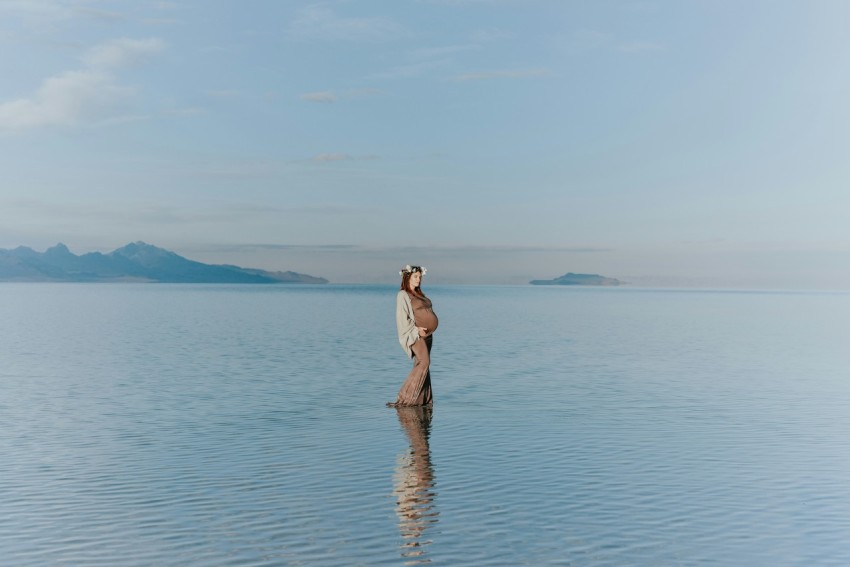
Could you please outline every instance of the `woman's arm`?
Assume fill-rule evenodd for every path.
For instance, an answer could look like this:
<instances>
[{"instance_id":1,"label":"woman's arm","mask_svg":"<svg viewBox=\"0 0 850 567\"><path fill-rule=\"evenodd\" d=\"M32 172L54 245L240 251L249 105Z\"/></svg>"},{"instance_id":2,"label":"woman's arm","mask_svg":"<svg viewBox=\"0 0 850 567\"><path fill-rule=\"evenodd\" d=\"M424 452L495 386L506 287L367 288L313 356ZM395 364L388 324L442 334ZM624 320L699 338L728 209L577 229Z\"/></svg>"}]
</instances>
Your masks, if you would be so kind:
<instances>
[{"instance_id":1,"label":"woman's arm","mask_svg":"<svg viewBox=\"0 0 850 567\"><path fill-rule=\"evenodd\" d=\"M396 315L396 319L399 342L409 357L412 356L411 347L419 337L419 329L415 326L415 322L412 311L412 306L408 296L404 291L400 291L397 296Z\"/></svg>"}]
</instances>

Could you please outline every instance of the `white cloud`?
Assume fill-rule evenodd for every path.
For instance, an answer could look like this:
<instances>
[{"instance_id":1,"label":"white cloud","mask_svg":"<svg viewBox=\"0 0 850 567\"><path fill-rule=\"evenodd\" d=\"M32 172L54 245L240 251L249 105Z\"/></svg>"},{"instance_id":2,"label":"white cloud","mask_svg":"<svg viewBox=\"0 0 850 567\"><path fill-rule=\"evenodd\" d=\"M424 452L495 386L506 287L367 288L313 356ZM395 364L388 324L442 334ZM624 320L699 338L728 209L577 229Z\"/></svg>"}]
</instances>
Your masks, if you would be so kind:
<instances>
[{"instance_id":1,"label":"white cloud","mask_svg":"<svg viewBox=\"0 0 850 567\"><path fill-rule=\"evenodd\" d=\"M529 78L538 77L544 77L552 74L549 70L541 68L534 68L530 69L503 70L480 72L474 72L462 74L455 77L456 81L475 81L480 80L503 79Z\"/></svg>"},{"instance_id":2,"label":"white cloud","mask_svg":"<svg viewBox=\"0 0 850 567\"><path fill-rule=\"evenodd\" d=\"M69 15L68 9L63 5L56 2L44 1L20 0L0 0L0 11L33 17L65 17Z\"/></svg>"},{"instance_id":3,"label":"white cloud","mask_svg":"<svg viewBox=\"0 0 850 567\"><path fill-rule=\"evenodd\" d=\"M406 31L401 25L390 19L383 17L340 17L331 9L325 5L317 4L303 9L289 27L289 37L300 40L355 41L383 41L396 39L408 35Z\"/></svg>"},{"instance_id":4,"label":"white cloud","mask_svg":"<svg viewBox=\"0 0 850 567\"><path fill-rule=\"evenodd\" d=\"M46 79L33 97L0 103L0 129L19 129L50 125L71 125L104 112L105 108L113 108L133 94L133 89L115 84L108 75L92 71L68 72Z\"/></svg>"},{"instance_id":5,"label":"white cloud","mask_svg":"<svg viewBox=\"0 0 850 567\"><path fill-rule=\"evenodd\" d=\"M126 20L126 16L120 13L86 7L77 7L73 9L77 13L99 20L106 22L114 22Z\"/></svg>"},{"instance_id":6,"label":"white cloud","mask_svg":"<svg viewBox=\"0 0 850 567\"><path fill-rule=\"evenodd\" d=\"M320 103L334 103L337 99L336 95L329 91L324 91L320 92L305 93L300 96L301 99L306 101Z\"/></svg>"},{"instance_id":7,"label":"white cloud","mask_svg":"<svg viewBox=\"0 0 850 567\"><path fill-rule=\"evenodd\" d=\"M165 44L161 39L151 38L139 40L126 38L122 38L98 45L90 49L85 57L85 61L91 68L106 69L117 69L140 63L152 55L159 53L165 48Z\"/></svg>"},{"instance_id":8,"label":"white cloud","mask_svg":"<svg viewBox=\"0 0 850 567\"><path fill-rule=\"evenodd\" d=\"M30 24L42 24L48 22L66 21L79 17L89 18L104 23L113 23L127 20L127 16L121 13L90 7L88 2L77 0L0 0L0 11L19 17L23 21Z\"/></svg>"},{"instance_id":9,"label":"white cloud","mask_svg":"<svg viewBox=\"0 0 850 567\"><path fill-rule=\"evenodd\" d=\"M32 96L0 103L0 130L16 130L53 125L62 126L73 125L88 121L107 120L119 120L126 105L136 92L135 88L122 85L118 82L117 74L119 70L163 49L165 44L159 39L136 40L121 39L96 46L89 51L84 59L87 64L84 69L64 72L46 79Z\"/></svg>"}]
</instances>

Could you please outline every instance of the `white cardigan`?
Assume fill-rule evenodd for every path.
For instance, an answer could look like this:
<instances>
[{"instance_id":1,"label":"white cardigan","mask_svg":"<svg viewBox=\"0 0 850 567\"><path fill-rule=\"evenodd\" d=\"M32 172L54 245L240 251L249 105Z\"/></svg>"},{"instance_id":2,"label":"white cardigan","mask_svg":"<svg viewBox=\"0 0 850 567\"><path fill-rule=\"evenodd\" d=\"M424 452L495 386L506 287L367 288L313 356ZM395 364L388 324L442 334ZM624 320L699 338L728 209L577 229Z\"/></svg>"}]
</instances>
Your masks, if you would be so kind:
<instances>
[{"instance_id":1,"label":"white cardigan","mask_svg":"<svg viewBox=\"0 0 850 567\"><path fill-rule=\"evenodd\" d=\"M409 358L413 356L411 348L419 337L418 330L415 323L412 305L409 295L405 290L400 290L397 295L396 308L396 319L399 342Z\"/></svg>"}]
</instances>

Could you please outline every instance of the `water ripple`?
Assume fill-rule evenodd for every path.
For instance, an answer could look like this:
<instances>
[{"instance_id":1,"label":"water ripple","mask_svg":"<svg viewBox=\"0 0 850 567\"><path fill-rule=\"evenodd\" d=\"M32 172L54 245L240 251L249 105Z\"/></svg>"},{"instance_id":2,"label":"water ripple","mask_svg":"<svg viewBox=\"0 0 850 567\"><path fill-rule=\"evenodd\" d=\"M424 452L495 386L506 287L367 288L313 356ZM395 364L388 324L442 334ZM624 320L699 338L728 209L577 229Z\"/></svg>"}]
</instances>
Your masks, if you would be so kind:
<instances>
[{"instance_id":1,"label":"water ripple","mask_svg":"<svg viewBox=\"0 0 850 567\"><path fill-rule=\"evenodd\" d=\"M17 565L435 565L845 565L850 563L850 384L847 380L850 297L842 295L729 294L511 288L444 287L431 291L442 322L433 350L434 412L385 408L410 366L393 337L392 290L380 287L122 286L8 286L0 299L0 329L4 338L0 401L0 547L5 563ZM363 323L351 334L351 320Z\"/></svg>"}]
</instances>

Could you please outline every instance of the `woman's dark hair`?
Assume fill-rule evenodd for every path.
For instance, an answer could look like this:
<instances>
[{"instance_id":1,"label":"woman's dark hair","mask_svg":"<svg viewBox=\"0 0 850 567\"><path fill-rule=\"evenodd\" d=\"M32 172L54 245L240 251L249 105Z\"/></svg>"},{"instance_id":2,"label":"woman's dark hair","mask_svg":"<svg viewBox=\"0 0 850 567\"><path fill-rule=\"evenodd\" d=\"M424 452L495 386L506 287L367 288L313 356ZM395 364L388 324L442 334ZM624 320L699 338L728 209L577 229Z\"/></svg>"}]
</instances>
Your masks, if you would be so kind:
<instances>
[{"instance_id":1,"label":"woman's dark hair","mask_svg":"<svg viewBox=\"0 0 850 567\"><path fill-rule=\"evenodd\" d=\"M409 281L411 277L414 273L422 273L421 267L417 266L412 266L412 270L408 272L409 271L403 271L400 289L405 291L409 291ZM421 279L420 282L420 286L417 287L411 292L422 297L426 297L421 288Z\"/></svg>"}]
</instances>

